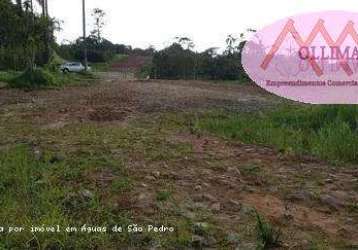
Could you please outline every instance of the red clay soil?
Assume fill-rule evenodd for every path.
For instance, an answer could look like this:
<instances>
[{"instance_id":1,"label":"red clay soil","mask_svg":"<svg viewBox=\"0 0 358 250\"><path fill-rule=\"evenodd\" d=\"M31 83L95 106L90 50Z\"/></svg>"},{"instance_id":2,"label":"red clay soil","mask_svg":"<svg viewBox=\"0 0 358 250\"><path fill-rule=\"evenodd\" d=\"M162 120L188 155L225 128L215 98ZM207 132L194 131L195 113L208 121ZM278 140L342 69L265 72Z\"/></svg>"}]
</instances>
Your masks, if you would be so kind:
<instances>
[{"instance_id":1,"label":"red clay soil","mask_svg":"<svg viewBox=\"0 0 358 250\"><path fill-rule=\"evenodd\" d=\"M133 55L135 56L130 55L127 59L120 62L114 63L111 65L111 69L115 71L120 71L137 70L144 66L147 62L151 60L152 59L150 57L142 56Z\"/></svg>"}]
</instances>

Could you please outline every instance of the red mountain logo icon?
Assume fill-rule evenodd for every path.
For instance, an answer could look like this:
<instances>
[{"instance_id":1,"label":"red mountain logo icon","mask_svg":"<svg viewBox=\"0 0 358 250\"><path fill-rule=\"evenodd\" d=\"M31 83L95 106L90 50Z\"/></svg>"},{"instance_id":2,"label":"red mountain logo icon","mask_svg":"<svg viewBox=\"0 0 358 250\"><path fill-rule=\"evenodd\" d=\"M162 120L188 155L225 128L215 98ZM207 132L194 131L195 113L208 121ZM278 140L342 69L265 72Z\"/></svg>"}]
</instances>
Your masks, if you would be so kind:
<instances>
[{"instance_id":1,"label":"red mountain logo icon","mask_svg":"<svg viewBox=\"0 0 358 250\"><path fill-rule=\"evenodd\" d=\"M309 47L317 36L320 33L328 46L333 47L340 47L350 34L354 41L358 46L358 35L354 27L354 23L350 20L346 25L336 41L334 41L328 32L324 25L324 20L320 19L318 20L310 34L308 36L306 40L301 37L294 25L294 21L291 19L289 19L281 32L274 43L269 52L265 57L261 65L262 70L266 70L277 52L284 41L289 34L291 34L296 42L300 47ZM323 70L319 66L315 58L310 56L307 60L318 77L323 75ZM339 61L340 66L341 66L348 76L352 76L353 72L346 59L344 59Z\"/></svg>"}]
</instances>

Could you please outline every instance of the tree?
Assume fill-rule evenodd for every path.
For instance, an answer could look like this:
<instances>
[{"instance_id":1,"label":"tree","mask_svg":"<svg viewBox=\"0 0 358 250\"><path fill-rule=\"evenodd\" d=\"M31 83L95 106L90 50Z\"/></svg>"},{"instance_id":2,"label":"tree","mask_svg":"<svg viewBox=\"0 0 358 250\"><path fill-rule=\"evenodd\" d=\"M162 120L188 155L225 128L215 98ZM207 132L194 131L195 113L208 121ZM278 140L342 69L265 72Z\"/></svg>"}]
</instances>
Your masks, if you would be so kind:
<instances>
[{"instance_id":1,"label":"tree","mask_svg":"<svg viewBox=\"0 0 358 250\"><path fill-rule=\"evenodd\" d=\"M182 47L188 49L186 50L190 50L194 48L195 46L194 42L190 38L186 37L181 37L177 36L176 38L175 36L176 43L180 44Z\"/></svg>"},{"instance_id":2,"label":"tree","mask_svg":"<svg viewBox=\"0 0 358 250\"><path fill-rule=\"evenodd\" d=\"M237 52L241 54L244 47L246 43L246 38L248 34L252 33L256 33L256 30L251 28L248 28L245 33L241 33L240 36L239 44L238 44L236 48Z\"/></svg>"},{"instance_id":3,"label":"tree","mask_svg":"<svg viewBox=\"0 0 358 250\"><path fill-rule=\"evenodd\" d=\"M26 47L25 49L27 53L28 64L28 68L31 72L33 71L35 67L36 51L35 23L35 18L34 11L33 0L28 0L24 1L25 9L28 19L26 42Z\"/></svg>"},{"instance_id":4,"label":"tree","mask_svg":"<svg viewBox=\"0 0 358 250\"><path fill-rule=\"evenodd\" d=\"M191 79L195 78L195 70L196 66L195 61L196 60L194 51L186 50L178 43L175 43L170 46L162 50L155 53L153 57L153 69L152 76L155 78L178 79Z\"/></svg>"},{"instance_id":5,"label":"tree","mask_svg":"<svg viewBox=\"0 0 358 250\"><path fill-rule=\"evenodd\" d=\"M225 53L228 55L230 55L234 54L235 50L235 46L236 44L237 38L233 37L232 33L231 35L230 33L226 39L226 45L227 45Z\"/></svg>"},{"instance_id":6,"label":"tree","mask_svg":"<svg viewBox=\"0 0 358 250\"><path fill-rule=\"evenodd\" d=\"M92 16L94 19L94 29L91 31L91 35L96 38L96 39L99 44L102 40L102 35L103 29L105 25L105 18L106 14L103 9L95 8L94 10L93 8Z\"/></svg>"},{"instance_id":7,"label":"tree","mask_svg":"<svg viewBox=\"0 0 358 250\"><path fill-rule=\"evenodd\" d=\"M23 4L22 0L16 0L16 4L18 11L20 15L22 14L22 10Z\"/></svg>"},{"instance_id":8,"label":"tree","mask_svg":"<svg viewBox=\"0 0 358 250\"><path fill-rule=\"evenodd\" d=\"M46 0L37 0L37 1L40 5L42 10L42 14L44 17L48 17L49 16L48 13L48 1Z\"/></svg>"},{"instance_id":9,"label":"tree","mask_svg":"<svg viewBox=\"0 0 358 250\"><path fill-rule=\"evenodd\" d=\"M33 11L33 1L29 0L16 1L6 0L0 0L0 14L1 18L0 33L0 68L5 69L23 70L26 68L33 70L36 64L40 66L48 62L43 60L47 41L44 35L48 30L50 35L53 28L53 20L49 20L40 16ZM49 42L53 42L52 38Z\"/></svg>"},{"instance_id":10,"label":"tree","mask_svg":"<svg viewBox=\"0 0 358 250\"><path fill-rule=\"evenodd\" d=\"M220 48L216 47L212 47L207 49L202 53L205 54L206 54L212 57L215 57L217 54L217 50Z\"/></svg>"},{"instance_id":11,"label":"tree","mask_svg":"<svg viewBox=\"0 0 358 250\"><path fill-rule=\"evenodd\" d=\"M155 78L170 79L203 79L226 80L242 80L247 81L248 79L247 75L244 70L241 63L241 54L242 48L245 43L244 39L244 35L240 35L240 44L237 46L238 39L235 38L230 34L226 40L227 48L223 54L217 54L217 48L210 48L202 53L194 52L189 49L184 49L183 46L188 41L186 38L182 39L180 37L176 38L177 42L162 50L155 52L152 64L153 64L151 77Z\"/></svg>"},{"instance_id":12,"label":"tree","mask_svg":"<svg viewBox=\"0 0 358 250\"><path fill-rule=\"evenodd\" d=\"M37 0L37 1L40 5L42 9L42 18L44 23L48 23L48 27L44 29L43 38L44 36L45 46L43 56L43 60L46 64L47 63L49 62L52 55L51 40L53 39L51 39L53 32L51 25L50 26L51 22L49 22L50 19L48 9L48 0Z\"/></svg>"},{"instance_id":13,"label":"tree","mask_svg":"<svg viewBox=\"0 0 358 250\"><path fill-rule=\"evenodd\" d=\"M87 42L86 25L86 4L85 0L82 0L82 9L83 27L83 42L84 50L84 61L85 71L87 71L88 67L87 49Z\"/></svg>"}]
</instances>

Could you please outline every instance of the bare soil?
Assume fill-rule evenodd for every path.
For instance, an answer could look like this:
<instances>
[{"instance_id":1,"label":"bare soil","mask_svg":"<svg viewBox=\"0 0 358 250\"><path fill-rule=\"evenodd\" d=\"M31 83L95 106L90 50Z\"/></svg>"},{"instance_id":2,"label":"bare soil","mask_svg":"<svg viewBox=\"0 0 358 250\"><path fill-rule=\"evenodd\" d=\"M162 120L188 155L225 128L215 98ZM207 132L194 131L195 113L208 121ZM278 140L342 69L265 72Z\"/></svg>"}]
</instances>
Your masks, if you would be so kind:
<instances>
[{"instance_id":1,"label":"bare soil","mask_svg":"<svg viewBox=\"0 0 358 250\"><path fill-rule=\"evenodd\" d=\"M90 120L97 121L117 121L123 120L127 117L135 114L142 113L168 112L185 111L197 109L214 109L238 110L248 112L276 105L272 98L258 88L250 85L239 86L218 84L196 81L120 81L114 80L110 74L106 80L103 80L104 84L96 84L90 87L77 86L67 87L60 90L45 90L26 92L19 90L0 89L0 108L6 111L12 107L23 109L23 116L30 116L35 120L51 121L55 122L62 121L86 121Z\"/></svg>"}]
</instances>

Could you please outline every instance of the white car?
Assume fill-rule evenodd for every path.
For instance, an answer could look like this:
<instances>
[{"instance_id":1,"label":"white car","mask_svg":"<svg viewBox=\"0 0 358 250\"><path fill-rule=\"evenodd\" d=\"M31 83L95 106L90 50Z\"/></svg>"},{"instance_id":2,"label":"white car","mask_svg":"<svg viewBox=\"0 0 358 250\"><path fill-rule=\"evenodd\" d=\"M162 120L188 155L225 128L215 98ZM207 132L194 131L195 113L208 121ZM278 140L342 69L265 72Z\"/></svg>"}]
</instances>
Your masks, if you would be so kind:
<instances>
[{"instance_id":1,"label":"white car","mask_svg":"<svg viewBox=\"0 0 358 250\"><path fill-rule=\"evenodd\" d=\"M76 72L78 73L79 72L85 71L85 66L80 62L68 62L60 66L60 69L63 73ZM89 66L87 70L89 70L91 69Z\"/></svg>"}]
</instances>

